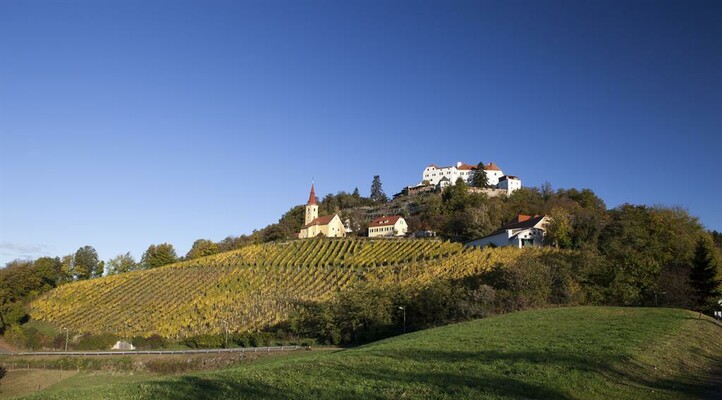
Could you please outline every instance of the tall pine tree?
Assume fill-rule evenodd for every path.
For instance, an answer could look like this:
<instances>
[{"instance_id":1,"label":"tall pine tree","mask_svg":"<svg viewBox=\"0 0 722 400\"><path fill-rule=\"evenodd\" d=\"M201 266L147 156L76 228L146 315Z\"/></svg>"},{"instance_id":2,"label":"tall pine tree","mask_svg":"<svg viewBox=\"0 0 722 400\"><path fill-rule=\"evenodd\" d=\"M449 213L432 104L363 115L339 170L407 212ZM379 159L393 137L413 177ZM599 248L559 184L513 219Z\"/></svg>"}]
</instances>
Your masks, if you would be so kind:
<instances>
[{"instance_id":1,"label":"tall pine tree","mask_svg":"<svg viewBox=\"0 0 722 400\"><path fill-rule=\"evenodd\" d=\"M483 162L479 162L473 175L472 174L471 186L480 188L484 188L489 187L487 174L485 173L484 166Z\"/></svg>"},{"instance_id":2,"label":"tall pine tree","mask_svg":"<svg viewBox=\"0 0 722 400\"><path fill-rule=\"evenodd\" d=\"M715 309L718 300L722 293L720 289L721 282L719 269L720 264L711 239L706 235L699 239L695 250L690 277L690 281L695 295L694 302L696 308L700 311L710 311Z\"/></svg>"},{"instance_id":3,"label":"tall pine tree","mask_svg":"<svg viewBox=\"0 0 722 400\"><path fill-rule=\"evenodd\" d=\"M379 203L387 203L388 199L382 188L382 184L379 175L375 175L372 182L370 193L370 197L374 202Z\"/></svg>"}]
</instances>

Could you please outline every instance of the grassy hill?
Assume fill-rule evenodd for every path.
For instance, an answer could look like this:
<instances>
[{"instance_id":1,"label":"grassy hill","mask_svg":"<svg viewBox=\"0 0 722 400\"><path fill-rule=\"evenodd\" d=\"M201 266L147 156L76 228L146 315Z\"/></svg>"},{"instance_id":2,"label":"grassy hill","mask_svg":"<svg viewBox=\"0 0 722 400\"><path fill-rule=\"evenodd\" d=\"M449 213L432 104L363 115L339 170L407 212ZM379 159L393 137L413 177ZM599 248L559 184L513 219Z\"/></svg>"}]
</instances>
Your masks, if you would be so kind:
<instances>
[{"instance_id":1,"label":"grassy hill","mask_svg":"<svg viewBox=\"0 0 722 400\"><path fill-rule=\"evenodd\" d=\"M416 332L353 349L336 352L312 352L279 358L224 371L165 378L141 382L94 386L78 384L82 378L76 378L71 392L58 387L39 394L37 398L77 399L98 398L170 399L210 398L229 399L276 398L312 399L362 398L379 399L415 398L542 399L691 399L710 389L707 378L715 363L722 362L722 327L708 318L684 310L598 307L577 307L522 312Z\"/></svg>"},{"instance_id":2,"label":"grassy hill","mask_svg":"<svg viewBox=\"0 0 722 400\"><path fill-rule=\"evenodd\" d=\"M31 304L31 318L70 328L74 333L94 333L111 332L121 336L158 334L172 338L208 333L221 333L224 328L222 321L228 321L231 331L252 331L285 320L294 306L302 301L325 301L338 292L362 282L371 282L380 286L397 283L421 288L435 280L461 278L490 268L497 263L508 263L521 254L531 257L553 251L548 249L518 249L468 250L459 244L425 240L325 240L297 241L283 244L252 245L238 250L149 270L123 274L64 285L42 296Z\"/></svg>"}]
</instances>

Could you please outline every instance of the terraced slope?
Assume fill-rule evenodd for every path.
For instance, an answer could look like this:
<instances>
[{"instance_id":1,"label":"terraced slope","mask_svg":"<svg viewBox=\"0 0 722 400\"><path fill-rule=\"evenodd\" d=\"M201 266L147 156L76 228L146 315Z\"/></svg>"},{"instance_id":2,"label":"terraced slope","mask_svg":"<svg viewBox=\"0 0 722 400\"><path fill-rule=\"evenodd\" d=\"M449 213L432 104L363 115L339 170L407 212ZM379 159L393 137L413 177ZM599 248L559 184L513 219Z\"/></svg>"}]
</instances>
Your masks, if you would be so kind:
<instances>
[{"instance_id":1,"label":"terraced slope","mask_svg":"<svg viewBox=\"0 0 722 400\"><path fill-rule=\"evenodd\" d=\"M520 252L514 249L465 250L461 245L438 241L416 240L360 240L344 239L299 241L283 244L250 246L239 250L153 269L68 284L48 293L31 304L31 317L65 327L77 333L86 332L93 333L112 332L122 336L159 334L166 337L175 338L204 333L220 333L224 328L223 321L227 321L232 332L254 330L286 319L290 310L298 301L322 301L330 298L336 291L346 289L360 282L374 282L379 285L398 283L421 288L441 277L448 279L459 278L485 270L498 262L512 261ZM534 250L539 254L549 250Z\"/></svg>"}]
</instances>

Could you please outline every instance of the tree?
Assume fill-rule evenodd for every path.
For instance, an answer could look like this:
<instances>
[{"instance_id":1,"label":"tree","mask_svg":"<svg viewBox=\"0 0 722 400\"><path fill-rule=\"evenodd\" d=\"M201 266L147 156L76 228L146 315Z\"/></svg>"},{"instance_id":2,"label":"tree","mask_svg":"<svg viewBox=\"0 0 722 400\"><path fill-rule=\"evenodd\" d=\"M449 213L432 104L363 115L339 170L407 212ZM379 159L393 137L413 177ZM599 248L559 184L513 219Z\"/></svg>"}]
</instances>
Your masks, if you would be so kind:
<instances>
[{"instance_id":1,"label":"tree","mask_svg":"<svg viewBox=\"0 0 722 400\"><path fill-rule=\"evenodd\" d=\"M141 264L144 269L151 269L176 262L178 259L173 245L166 243L156 245L151 245L142 256Z\"/></svg>"},{"instance_id":2,"label":"tree","mask_svg":"<svg viewBox=\"0 0 722 400\"><path fill-rule=\"evenodd\" d=\"M372 182L370 194L370 198L376 203L387 203L388 199L382 188L382 184L379 175L375 175Z\"/></svg>"},{"instance_id":3,"label":"tree","mask_svg":"<svg viewBox=\"0 0 722 400\"><path fill-rule=\"evenodd\" d=\"M697 240L704 231L698 221L684 210L657 207L637 206L625 204L609 211L610 219L601 234L598 249L609 263L609 287L610 301L619 305L654 304L654 295L659 291L660 279L664 270L675 267L681 260L686 263L693 259Z\"/></svg>"},{"instance_id":4,"label":"tree","mask_svg":"<svg viewBox=\"0 0 722 400\"><path fill-rule=\"evenodd\" d=\"M562 208L553 208L549 214L551 220L547 226L546 229L545 241L550 244L558 248L568 248L572 247L572 243L573 229L569 212Z\"/></svg>"},{"instance_id":5,"label":"tree","mask_svg":"<svg viewBox=\"0 0 722 400\"><path fill-rule=\"evenodd\" d=\"M219 253L219 248L217 244L210 240L206 239L198 239L193 243L192 247L186 255L185 259L193 259L207 256Z\"/></svg>"},{"instance_id":6,"label":"tree","mask_svg":"<svg viewBox=\"0 0 722 400\"><path fill-rule=\"evenodd\" d=\"M547 201L554 196L554 192L551 183L547 181L546 181L540 186L539 190L544 201Z\"/></svg>"},{"instance_id":7,"label":"tree","mask_svg":"<svg viewBox=\"0 0 722 400\"><path fill-rule=\"evenodd\" d=\"M134 259L130 252L126 252L128 253L118 255L107 262L107 274L110 275L129 272L139 269L140 265Z\"/></svg>"},{"instance_id":8,"label":"tree","mask_svg":"<svg viewBox=\"0 0 722 400\"><path fill-rule=\"evenodd\" d=\"M104 263L100 263L96 250L91 246L84 246L77 250L74 257L73 273L76 280L83 280L101 276L103 272Z\"/></svg>"},{"instance_id":9,"label":"tree","mask_svg":"<svg viewBox=\"0 0 722 400\"><path fill-rule=\"evenodd\" d=\"M722 232L719 232L715 230L714 230L710 232L710 233L714 242L716 247L721 251L722 251Z\"/></svg>"},{"instance_id":10,"label":"tree","mask_svg":"<svg viewBox=\"0 0 722 400\"><path fill-rule=\"evenodd\" d=\"M61 257L61 267L59 277L59 283L64 283L73 281L74 277L73 278L74 258L74 254L69 254Z\"/></svg>"},{"instance_id":11,"label":"tree","mask_svg":"<svg viewBox=\"0 0 722 400\"><path fill-rule=\"evenodd\" d=\"M62 281L61 272L62 265L60 259L57 257L53 258L49 257L42 257L34 261L34 266L36 273L39 276L41 283L40 293L51 289L57 286Z\"/></svg>"},{"instance_id":12,"label":"tree","mask_svg":"<svg viewBox=\"0 0 722 400\"><path fill-rule=\"evenodd\" d=\"M479 238L492 232L495 227L490 217L489 208L485 203L480 206L469 208L463 211L458 211L452 214L448 220L445 227L444 234L457 240L466 241Z\"/></svg>"},{"instance_id":13,"label":"tree","mask_svg":"<svg viewBox=\"0 0 722 400\"><path fill-rule=\"evenodd\" d=\"M450 186L445 188L441 195L443 206L445 211L450 214L459 211L463 211L467 208L469 198L468 187L462 178L458 178L454 186Z\"/></svg>"},{"instance_id":14,"label":"tree","mask_svg":"<svg viewBox=\"0 0 722 400\"><path fill-rule=\"evenodd\" d=\"M720 288L721 281L719 277L720 271L720 265L718 257L715 253L714 245L711 239L708 235L704 235L697 244L692 262L692 269L690 275L690 280L694 293L694 304L697 309L701 311L709 311L713 309L721 293Z\"/></svg>"},{"instance_id":15,"label":"tree","mask_svg":"<svg viewBox=\"0 0 722 400\"><path fill-rule=\"evenodd\" d=\"M242 235L238 237L229 236L217 243L219 248L219 252L229 251L238 249L246 245L252 244L252 238L247 235Z\"/></svg>"},{"instance_id":16,"label":"tree","mask_svg":"<svg viewBox=\"0 0 722 400\"><path fill-rule=\"evenodd\" d=\"M471 186L476 187L483 188L487 188L489 185L488 181L488 177L485 171L483 162L479 162L473 175L472 174L472 179Z\"/></svg>"},{"instance_id":17,"label":"tree","mask_svg":"<svg viewBox=\"0 0 722 400\"><path fill-rule=\"evenodd\" d=\"M304 224L305 218L305 206L301 205L292 208L288 211L279 219L278 224L284 227L289 231L293 233L299 232L301 228Z\"/></svg>"},{"instance_id":18,"label":"tree","mask_svg":"<svg viewBox=\"0 0 722 400\"><path fill-rule=\"evenodd\" d=\"M289 230L289 228L283 225L278 224L273 224L263 228L260 232L261 241L265 243L268 242L272 242L286 239L292 236L293 232Z\"/></svg>"},{"instance_id":19,"label":"tree","mask_svg":"<svg viewBox=\"0 0 722 400\"><path fill-rule=\"evenodd\" d=\"M0 334L11 325L16 326L27 321L29 317L26 308L27 303L39 295L56 287L60 280L61 263L59 258L43 257L34 261L20 260L12 261L6 264L5 268L0 268Z\"/></svg>"}]
</instances>

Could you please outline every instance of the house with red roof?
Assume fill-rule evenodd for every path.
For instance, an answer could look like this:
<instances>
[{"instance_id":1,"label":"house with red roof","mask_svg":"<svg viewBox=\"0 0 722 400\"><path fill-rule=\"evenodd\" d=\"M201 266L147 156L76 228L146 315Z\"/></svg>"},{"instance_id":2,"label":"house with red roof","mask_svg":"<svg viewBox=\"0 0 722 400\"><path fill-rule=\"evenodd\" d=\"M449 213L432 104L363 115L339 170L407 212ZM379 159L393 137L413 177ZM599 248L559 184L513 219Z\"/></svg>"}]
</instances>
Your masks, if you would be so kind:
<instances>
[{"instance_id":1,"label":"house with red roof","mask_svg":"<svg viewBox=\"0 0 722 400\"><path fill-rule=\"evenodd\" d=\"M371 237L400 236L405 236L408 230L408 227L403 217L396 215L392 216L383 216L375 219L369 224L368 231L368 236Z\"/></svg>"},{"instance_id":2,"label":"house with red roof","mask_svg":"<svg viewBox=\"0 0 722 400\"><path fill-rule=\"evenodd\" d=\"M304 225L298 234L298 238L303 239L316 237L322 235L326 237L345 237L346 230L338 214L318 217L318 205L316 200L314 184L312 184L311 190L308 202L306 206Z\"/></svg>"}]
</instances>

